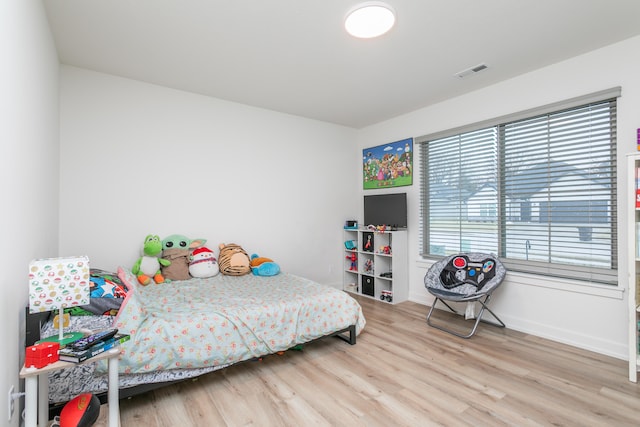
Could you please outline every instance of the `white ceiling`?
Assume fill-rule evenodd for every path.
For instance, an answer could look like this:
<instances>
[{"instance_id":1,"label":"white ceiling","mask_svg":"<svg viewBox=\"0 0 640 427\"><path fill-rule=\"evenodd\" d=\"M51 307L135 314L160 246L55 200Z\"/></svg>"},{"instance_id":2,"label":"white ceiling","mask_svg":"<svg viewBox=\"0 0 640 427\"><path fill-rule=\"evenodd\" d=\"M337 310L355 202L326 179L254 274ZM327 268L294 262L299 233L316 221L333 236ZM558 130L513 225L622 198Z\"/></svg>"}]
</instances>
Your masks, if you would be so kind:
<instances>
[{"instance_id":1,"label":"white ceiling","mask_svg":"<svg viewBox=\"0 0 640 427\"><path fill-rule=\"evenodd\" d=\"M343 30L344 15L359 0L43 0L45 5L61 63L277 111L357 128L361 128L633 36L640 34L640 0L387 0L397 12L397 24L388 34L376 39L354 39ZM465 79L454 78L455 73L482 63L489 68Z\"/></svg>"}]
</instances>

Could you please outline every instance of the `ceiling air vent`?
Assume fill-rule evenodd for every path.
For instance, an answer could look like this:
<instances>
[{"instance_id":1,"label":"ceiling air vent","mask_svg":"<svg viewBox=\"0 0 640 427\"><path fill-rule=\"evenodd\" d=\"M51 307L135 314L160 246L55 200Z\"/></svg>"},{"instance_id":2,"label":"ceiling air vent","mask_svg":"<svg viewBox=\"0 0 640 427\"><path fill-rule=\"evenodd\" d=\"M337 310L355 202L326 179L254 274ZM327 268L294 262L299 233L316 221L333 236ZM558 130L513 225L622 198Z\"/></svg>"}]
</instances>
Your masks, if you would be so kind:
<instances>
[{"instance_id":1,"label":"ceiling air vent","mask_svg":"<svg viewBox=\"0 0 640 427\"><path fill-rule=\"evenodd\" d=\"M480 72L488 68L489 67L485 64L480 64L473 67L466 69L455 74L455 78L456 77L461 79Z\"/></svg>"}]
</instances>

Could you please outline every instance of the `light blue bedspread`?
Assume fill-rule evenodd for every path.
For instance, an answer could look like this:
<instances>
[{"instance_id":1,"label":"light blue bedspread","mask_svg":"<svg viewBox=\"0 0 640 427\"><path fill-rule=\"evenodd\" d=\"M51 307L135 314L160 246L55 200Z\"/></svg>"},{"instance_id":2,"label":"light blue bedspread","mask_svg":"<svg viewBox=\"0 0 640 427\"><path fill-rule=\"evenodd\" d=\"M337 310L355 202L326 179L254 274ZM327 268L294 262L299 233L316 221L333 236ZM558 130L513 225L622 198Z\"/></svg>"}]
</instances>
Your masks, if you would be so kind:
<instances>
[{"instance_id":1,"label":"light blue bedspread","mask_svg":"<svg viewBox=\"0 0 640 427\"><path fill-rule=\"evenodd\" d=\"M132 335L130 341L122 345L122 356L119 366L122 373L138 373L185 368L213 367L230 364L284 350L345 328L354 324L358 335L366 323L359 303L345 292L287 273L267 277L251 275L237 276L218 275L207 279L193 279L143 287L137 284L135 277L128 271L119 269L120 278L133 286L121 308L114 324L120 332Z\"/></svg>"}]
</instances>

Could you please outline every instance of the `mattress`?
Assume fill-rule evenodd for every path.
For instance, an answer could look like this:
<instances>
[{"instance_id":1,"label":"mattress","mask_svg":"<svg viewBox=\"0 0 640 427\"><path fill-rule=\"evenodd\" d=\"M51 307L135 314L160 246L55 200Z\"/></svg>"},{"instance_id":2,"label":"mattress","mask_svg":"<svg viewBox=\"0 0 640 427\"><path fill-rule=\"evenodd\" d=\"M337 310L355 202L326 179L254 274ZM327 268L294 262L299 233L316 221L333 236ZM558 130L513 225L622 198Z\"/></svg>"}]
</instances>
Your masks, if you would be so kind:
<instances>
[{"instance_id":1,"label":"mattress","mask_svg":"<svg viewBox=\"0 0 640 427\"><path fill-rule=\"evenodd\" d=\"M122 373L143 373L173 369L213 367L230 364L289 349L295 345L307 342L353 325L358 335L366 323L360 305L347 293L292 274L282 273L274 276L228 276L220 274L208 279L195 278L161 285L133 286L119 312L115 324L119 331L131 335L131 342L123 345L123 351L119 366ZM123 281L130 283L134 280L130 273L120 270L119 275Z\"/></svg>"}]
</instances>

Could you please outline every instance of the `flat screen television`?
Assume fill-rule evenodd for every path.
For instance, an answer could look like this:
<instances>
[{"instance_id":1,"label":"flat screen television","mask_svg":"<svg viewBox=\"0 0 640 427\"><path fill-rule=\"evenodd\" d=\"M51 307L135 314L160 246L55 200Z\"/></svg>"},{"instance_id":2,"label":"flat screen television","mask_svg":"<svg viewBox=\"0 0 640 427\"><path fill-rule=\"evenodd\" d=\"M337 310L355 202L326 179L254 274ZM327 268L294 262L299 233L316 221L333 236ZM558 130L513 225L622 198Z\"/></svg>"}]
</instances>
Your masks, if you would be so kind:
<instances>
[{"instance_id":1,"label":"flat screen television","mask_svg":"<svg viewBox=\"0 0 640 427\"><path fill-rule=\"evenodd\" d=\"M385 225L394 229L407 229L407 210L406 193L392 193L388 194L364 195L364 226L373 225L378 226Z\"/></svg>"}]
</instances>

